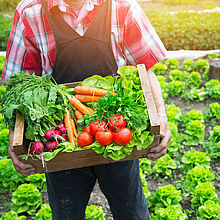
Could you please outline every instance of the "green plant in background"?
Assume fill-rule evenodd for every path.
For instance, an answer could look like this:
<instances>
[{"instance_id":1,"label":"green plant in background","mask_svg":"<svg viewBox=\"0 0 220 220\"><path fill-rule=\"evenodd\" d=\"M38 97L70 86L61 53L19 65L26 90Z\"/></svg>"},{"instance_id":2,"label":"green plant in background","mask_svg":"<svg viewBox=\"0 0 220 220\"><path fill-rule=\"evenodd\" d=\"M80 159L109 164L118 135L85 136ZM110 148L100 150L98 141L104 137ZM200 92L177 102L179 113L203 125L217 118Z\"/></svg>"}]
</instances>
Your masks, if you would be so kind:
<instances>
[{"instance_id":1,"label":"green plant in background","mask_svg":"<svg viewBox=\"0 0 220 220\"><path fill-rule=\"evenodd\" d=\"M169 73L168 77L171 81L175 81L176 80L181 81L185 80L189 78L189 73L185 71L181 71L178 69L174 69L173 71L172 69Z\"/></svg>"},{"instance_id":2,"label":"green plant in background","mask_svg":"<svg viewBox=\"0 0 220 220\"><path fill-rule=\"evenodd\" d=\"M157 177L160 175L164 177L164 179L166 179L172 176L172 170L176 169L177 167L177 165L175 161L171 158L169 154L167 154L157 160L156 162L155 160L155 165L153 166L153 170L155 174L156 178Z\"/></svg>"},{"instance_id":3,"label":"green plant in background","mask_svg":"<svg viewBox=\"0 0 220 220\"><path fill-rule=\"evenodd\" d=\"M0 77L1 75L4 67L5 61L5 56L0 56Z\"/></svg>"},{"instance_id":4,"label":"green plant in background","mask_svg":"<svg viewBox=\"0 0 220 220\"><path fill-rule=\"evenodd\" d=\"M157 220L186 220L188 219L187 215L183 212L181 205L172 205L166 208L162 208L155 210L155 214L152 215L152 219Z\"/></svg>"},{"instance_id":5,"label":"green plant in background","mask_svg":"<svg viewBox=\"0 0 220 220\"><path fill-rule=\"evenodd\" d=\"M182 126L185 127L192 121L195 120L200 120L203 124L204 120L204 113L203 115L202 111L193 109L193 110L190 111L184 114L183 113L181 117L180 118L181 123L182 121Z\"/></svg>"},{"instance_id":6,"label":"green plant in background","mask_svg":"<svg viewBox=\"0 0 220 220\"><path fill-rule=\"evenodd\" d=\"M5 192L10 192L14 190L18 187L18 185L24 182L24 177L16 171L11 160L12 159L3 159L1 160L0 161L0 193Z\"/></svg>"},{"instance_id":7,"label":"green plant in background","mask_svg":"<svg viewBox=\"0 0 220 220\"><path fill-rule=\"evenodd\" d=\"M165 77L160 75L157 75L157 78L160 84L162 95L164 100L166 100L168 96L168 82L167 82Z\"/></svg>"},{"instance_id":8,"label":"green plant in background","mask_svg":"<svg viewBox=\"0 0 220 220\"><path fill-rule=\"evenodd\" d=\"M179 61L176 59L167 59L165 63L165 65L166 65L168 70L180 69L179 68Z\"/></svg>"},{"instance_id":9,"label":"green plant in background","mask_svg":"<svg viewBox=\"0 0 220 220\"><path fill-rule=\"evenodd\" d=\"M3 118L0 114L0 159L8 158L9 157L8 153L9 137L9 129L4 126L3 123Z\"/></svg>"},{"instance_id":10,"label":"green plant in background","mask_svg":"<svg viewBox=\"0 0 220 220\"><path fill-rule=\"evenodd\" d=\"M199 72L203 75L203 79L208 80L208 75L210 67L209 62L206 60L202 59L199 59L194 63L193 68L194 70Z\"/></svg>"},{"instance_id":11,"label":"green plant in background","mask_svg":"<svg viewBox=\"0 0 220 220\"><path fill-rule=\"evenodd\" d=\"M159 62L156 64L151 68L152 72L153 72L157 75L161 75L165 73L167 69L166 65L163 64Z\"/></svg>"},{"instance_id":12,"label":"green plant in background","mask_svg":"<svg viewBox=\"0 0 220 220\"><path fill-rule=\"evenodd\" d=\"M219 204L219 201L218 196L215 190L214 184L210 182L206 182L204 183L200 183L191 194L192 194L192 198L191 203L193 208L195 208L205 204L206 201L210 200L214 202L215 204Z\"/></svg>"},{"instance_id":13,"label":"green plant in background","mask_svg":"<svg viewBox=\"0 0 220 220\"><path fill-rule=\"evenodd\" d=\"M12 201L11 210L16 212L19 213L27 212L29 215L33 215L40 206L41 206L42 202L42 196L41 194L35 185L31 184L25 184L19 185L17 189L13 192L12 197Z\"/></svg>"},{"instance_id":14,"label":"green plant in background","mask_svg":"<svg viewBox=\"0 0 220 220\"><path fill-rule=\"evenodd\" d=\"M170 96L177 96L181 94L181 93L184 89L184 83L183 81L179 81L175 80L177 81L171 81L168 85L169 90L168 93Z\"/></svg>"},{"instance_id":15,"label":"green plant in background","mask_svg":"<svg viewBox=\"0 0 220 220\"><path fill-rule=\"evenodd\" d=\"M33 219L36 220L52 220L52 211L49 205L50 204L42 204L41 208L40 209L37 213L35 218Z\"/></svg>"},{"instance_id":16,"label":"green plant in background","mask_svg":"<svg viewBox=\"0 0 220 220\"><path fill-rule=\"evenodd\" d=\"M204 145L203 144L203 148L208 156L214 159L215 159L220 157L220 142L216 143L218 144L212 144L208 143Z\"/></svg>"},{"instance_id":17,"label":"green plant in background","mask_svg":"<svg viewBox=\"0 0 220 220\"><path fill-rule=\"evenodd\" d=\"M26 220L26 216L22 215L23 216L18 216L18 214L17 213L13 211L8 211L10 212L3 213L0 219L3 220Z\"/></svg>"},{"instance_id":18,"label":"green plant in background","mask_svg":"<svg viewBox=\"0 0 220 220\"><path fill-rule=\"evenodd\" d=\"M210 133L209 140L210 144L214 144L215 145L220 142L220 125L218 125L214 127L212 131L210 131Z\"/></svg>"},{"instance_id":19,"label":"green plant in background","mask_svg":"<svg viewBox=\"0 0 220 220\"><path fill-rule=\"evenodd\" d=\"M178 143L177 144L174 138L171 138L171 139L168 145L167 152L171 157L176 159L180 157L180 152L183 148L183 146Z\"/></svg>"},{"instance_id":20,"label":"green plant in background","mask_svg":"<svg viewBox=\"0 0 220 220\"><path fill-rule=\"evenodd\" d=\"M210 121L210 125L213 126L217 125L216 124L216 120L220 120L220 104L218 102L214 102L214 103L209 104L209 108L206 108L204 113L205 117L205 121Z\"/></svg>"},{"instance_id":21,"label":"green plant in background","mask_svg":"<svg viewBox=\"0 0 220 220\"><path fill-rule=\"evenodd\" d=\"M219 58L220 56L219 56L215 53L211 54L209 54L207 55L208 59L212 59Z\"/></svg>"},{"instance_id":22,"label":"green plant in background","mask_svg":"<svg viewBox=\"0 0 220 220\"><path fill-rule=\"evenodd\" d=\"M218 100L220 100L220 81L215 79L212 79L210 80L205 83L205 87L206 87L205 89L208 93L210 97L210 98Z\"/></svg>"},{"instance_id":23,"label":"green plant in background","mask_svg":"<svg viewBox=\"0 0 220 220\"><path fill-rule=\"evenodd\" d=\"M198 208L197 214L197 218L198 220L202 219L206 220L204 219L216 220L220 219L220 205L215 203L214 201L210 200L206 201L203 205Z\"/></svg>"},{"instance_id":24,"label":"green plant in background","mask_svg":"<svg viewBox=\"0 0 220 220\"><path fill-rule=\"evenodd\" d=\"M220 125L218 125L214 127L213 130L210 131L210 135L208 139L208 143L204 144L203 147L208 155L212 158L216 158L220 157Z\"/></svg>"},{"instance_id":25,"label":"green plant in background","mask_svg":"<svg viewBox=\"0 0 220 220\"><path fill-rule=\"evenodd\" d=\"M198 184L206 182L210 182L214 180L215 179L215 175L206 167L202 166L197 166L187 172L186 176L183 182L184 189L188 192L193 192L195 188Z\"/></svg>"},{"instance_id":26,"label":"green plant in background","mask_svg":"<svg viewBox=\"0 0 220 220\"><path fill-rule=\"evenodd\" d=\"M178 107L174 104L168 104L170 105L166 105L166 109L168 120L168 121L172 122L171 121L177 124L178 124L178 122L180 119L182 115L180 108Z\"/></svg>"},{"instance_id":27,"label":"green plant in background","mask_svg":"<svg viewBox=\"0 0 220 220\"><path fill-rule=\"evenodd\" d=\"M13 14L10 14L0 13L0 21L1 19L0 26L0 51L6 51L8 40L11 29L13 17ZM9 2L11 1L0 0L0 8L2 7L2 3L4 6L4 2ZM3 59L2 57L1 60ZM14 14L14 11L13 12Z\"/></svg>"},{"instance_id":28,"label":"green plant in background","mask_svg":"<svg viewBox=\"0 0 220 220\"><path fill-rule=\"evenodd\" d=\"M180 143L183 139L183 134L179 133L178 128L176 123L168 121L169 126L172 136L173 141L177 142L175 143Z\"/></svg>"},{"instance_id":29,"label":"green plant in background","mask_svg":"<svg viewBox=\"0 0 220 220\"><path fill-rule=\"evenodd\" d=\"M199 89L191 89L188 96L186 97L190 100L194 100L198 102L204 101L208 96L208 95L204 87L203 87Z\"/></svg>"},{"instance_id":30,"label":"green plant in background","mask_svg":"<svg viewBox=\"0 0 220 220\"><path fill-rule=\"evenodd\" d=\"M86 220L105 220L102 207L98 207L95 205L89 205L91 206L87 206L86 209Z\"/></svg>"},{"instance_id":31,"label":"green plant in background","mask_svg":"<svg viewBox=\"0 0 220 220\"><path fill-rule=\"evenodd\" d=\"M42 174L37 174L31 175L27 177L26 176L26 181L27 181L32 184L36 185L39 190L42 191L46 188L46 178L44 173Z\"/></svg>"},{"instance_id":32,"label":"green plant in background","mask_svg":"<svg viewBox=\"0 0 220 220\"><path fill-rule=\"evenodd\" d=\"M210 158L204 152L196 151L193 147L190 151L186 151L183 156L181 162L182 160L183 165L183 169L187 171L191 170L192 169L197 166L203 166L208 168L209 170L210 166Z\"/></svg>"},{"instance_id":33,"label":"green plant in background","mask_svg":"<svg viewBox=\"0 0 220 220\"><path fill-rule=\"evenodd\" d=\"M189 146L195 145L196 146L204 143L205 129L205 125L199 120L193 120L189 122L190 123L186 125L186 128L184 132L184 140L183 144Z\"/></svg>"},{"instance_id":34,"label":"green plant in background","mask_svg":"<svg viewBox=\"0 0 220 220\"><path fill-rule=\"evenodd\" d=\"M172 205L178 205L182 198L181 193L181 191L176 189L175 186L171 185L165 185L163 186L158 188L151 198L150 199L150 206L152 210L156 210L162 208L166 208Z\"/></svg>"},{"instance_id":35,"label":"green plant in background","mask_svg":"<svg viewBox=\"0 0 220 220\"><path fill-rule=\"evenodd\" d=\"M186 82L187 86L192 89L194 88L198 88L200 86L201 82L202 82L200 73L195 71L194 71L190 73L189 77Z\"/></svg>"},{"instance_id":36,"label":"green plant in background","mask_svg":"<svg viewBox=\"0 0 220 220\"><path fill-rule=\"evenodd\" d=\"M204 13L181 11L177 11L171 14L169 10L162 10L162 7L157 10L146 10L146 13L149 19L165 46L169 50L182 50L180 49L189 50L214 50L220 48L220 27L218 24L220 18L220 14L218 12L210 13Z\"/></svg>"},{"instance_id":37,"label":"green plant in background","mask_svg":"<svg viewBox=\"0 0 220 220\"><path fill-rule=\"evenodd\" d=\"M183 63L183 67L182 65L183 70L189 72L193 70L193 66L194 62L193 60L184 60Z\"/></svg>"},{"instance_id":38,"label":"green plant in background","mask_svg":"<svg viewBox=\"0 0 220 220\"><path fill-rule=\"evenodd\" d=\"M147 159L148 158L140 158L139 160L139 164L140 170L144 173L142 174L151 175L152 173L152 161Z\"/></svg>"}]
</instances>

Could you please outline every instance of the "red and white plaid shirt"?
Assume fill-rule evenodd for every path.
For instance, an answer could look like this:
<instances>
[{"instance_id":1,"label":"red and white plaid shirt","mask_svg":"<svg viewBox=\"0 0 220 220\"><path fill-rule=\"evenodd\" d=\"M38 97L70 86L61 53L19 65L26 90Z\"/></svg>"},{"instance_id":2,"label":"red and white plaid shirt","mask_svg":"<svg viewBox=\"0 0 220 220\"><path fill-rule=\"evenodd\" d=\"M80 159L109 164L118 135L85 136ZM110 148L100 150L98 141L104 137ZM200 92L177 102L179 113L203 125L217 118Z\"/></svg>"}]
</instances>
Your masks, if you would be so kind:
<instances>
[{"instance_id":1,"label":"red and white plaid shirt","mask_svg":"<svg viewBox=\"0 0 220 220\"><path fill-rule=\"evenodd\" d=\"M45 14L42 10L41 0L22 0L17 7L14 17L6 54L5 67L2 76L5 80L9 80L11 73L17 73L21 71L28 71L30 74L35 73L39 75L52 73L56 54L56 47L54 37ZM145 14L135 0L112 0L112 19L111 34L113 53L118 67L126 65L135 65L144 63L147 69L149 69L166 56L166 50ZM75 12L62 0L47 0L49 10L54 7L58 6L65 21L80 34L83 35L88 28L98 9L98 6L105 0L85 0L84 5L79 12Z\"/></svg>"}]
</instances>

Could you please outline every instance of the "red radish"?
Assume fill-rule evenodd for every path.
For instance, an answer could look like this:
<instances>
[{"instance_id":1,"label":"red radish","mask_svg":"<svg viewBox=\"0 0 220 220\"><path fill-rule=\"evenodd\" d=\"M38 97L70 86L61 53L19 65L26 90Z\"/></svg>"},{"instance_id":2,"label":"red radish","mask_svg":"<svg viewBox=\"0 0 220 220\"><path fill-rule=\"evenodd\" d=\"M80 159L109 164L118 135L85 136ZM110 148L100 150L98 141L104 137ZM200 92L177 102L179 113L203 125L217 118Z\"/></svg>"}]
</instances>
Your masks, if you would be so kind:
<instances>
[{"instance_id":1,"label":"red radish","mask_svg":"<svg viewBox=\"0 0 220 220\"><path fill-rule=\"evenodd\" d=\"M59 128L61 129L59 130L61 134L65 134L67 131L68 130L64 127L61 127L63 128Z\"/></svg>"},{"instance_id":2,"label":"red radish","mask_svg":"<svg viewBox=\"0 0 220 220\"><path fill-rule=\"evenodd\" d=\"M58 135L59 136L60 135L60 131L56 130L54 130L55 136Z\"/></svg>"},{"instance_id":3,"label":"red radish","mask_svg":"<svg viewBox=\"0 0 220 220\"><path fill-rule=\"evenodd\" d=\"M67 142L68 137L67 134L62 134L61 136L65 142L66 140Z\"/></svg>"},{"instance_id":4,"label":"red radish","mask_svg":"<svg viewBox=\"0 0 220 220\"><path fill-rule=\"evenodd\" d=\"M47 141L46 143L46 147L48 151L52 151L56 149L57 145L57 142L55 141Z\"/></svg>"},{"instance_id":5,"label":"red radish","mask_svg":"<svg viewBox=\"0 0 220 220\"><path fill-rule=\"evenodd\" d=\"M39 154L43 152L44 148L44 144L42 142L38 141L36 142L32 145L31 152L33 152L33 154Z\"/></svg>"},{"instance_id":6,"label":"red radish","mask_svg":"<svg viewBox=\"0 0 220 220\"><path fill-rule=\"evenodd\" d=\"M56 131L54 130L48 130L46 131L44 136L46 140L51 141L51 140L55 140Z\"/></svg>"},{"instance_id":7,"label":"red radish","mask_svg":"<svg viewBox=\"0 0 220 220\"><path fill-rule=\"evenodd\" d=\"M44 149L44 144L42 142L38 141L36 142L32 145L31 152L33 152L33 154L40 154L41 159L43 168L45 167L45 164L43 158L43 154L42 153Z\"/></svg>"},{"instance_id":8,"label":"red radish","mask_svg":"<svg viewBox=\"0 0 220 220\"><path fill-rule=\"evenodd\" d=\"M60 130L61 128L65 128L65 127L64 123L60 122L57 124L57 128L56 129Z\"/></svg>"}]
</instances>

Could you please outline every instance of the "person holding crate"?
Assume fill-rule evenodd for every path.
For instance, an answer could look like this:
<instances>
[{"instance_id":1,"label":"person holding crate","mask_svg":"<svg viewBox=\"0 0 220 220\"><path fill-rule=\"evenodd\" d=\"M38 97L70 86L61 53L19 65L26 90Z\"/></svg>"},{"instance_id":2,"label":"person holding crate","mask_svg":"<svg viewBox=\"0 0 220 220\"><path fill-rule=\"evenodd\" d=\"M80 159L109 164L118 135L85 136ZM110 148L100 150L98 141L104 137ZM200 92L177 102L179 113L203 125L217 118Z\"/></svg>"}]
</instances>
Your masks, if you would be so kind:
<instances>
[{"instance_id":1,"label":"person holding crate","mask_svg":"<svg viewBox=\"0 0 220 220\"><path fill-rule=\"evenodd\" d=\"M92 75L97 74L103 76L115 74L120 66L144 64L148 70L160 60L166 57L166 50L141 8L135 0L31 0L22 0L16 9L8 44L5 65L2 78L9 81L11 73L17 73L21 71L38 74L51 74L58 83L80 81ZM103 193L107 198L115 220L144 220L149 219L149 213L143 192L140 178L138 160L120 162L51 173L46 173L49 202L52 209L53 219L67 220L71 219L78 220L85 219L85 211L90 195L97 179ZM149 70L149 76L161 127L160 135L162 140L159 145L152 148L147 158L155 161L166 153L171 136L163 100L159 83L154 73ZM23 164L12 149L13 130L9 133L9 152L16 170L24 176L35 174L34 167L30 164Z\"/></svg>"}]
</instances>

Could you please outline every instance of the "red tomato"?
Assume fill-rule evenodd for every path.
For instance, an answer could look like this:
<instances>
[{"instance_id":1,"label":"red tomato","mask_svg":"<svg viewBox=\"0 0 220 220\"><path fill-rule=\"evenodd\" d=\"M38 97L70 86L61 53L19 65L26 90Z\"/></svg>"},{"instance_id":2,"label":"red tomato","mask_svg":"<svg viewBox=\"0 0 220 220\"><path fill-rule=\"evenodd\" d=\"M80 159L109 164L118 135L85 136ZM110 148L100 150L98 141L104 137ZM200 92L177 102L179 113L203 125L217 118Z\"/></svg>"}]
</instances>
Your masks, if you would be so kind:
<instances>
[{"instance_id":1,"label":"red tomato","mask_svg":"<svg viewBox=\"0 0 220 220\"><path fill-rule=\"evenodd\" d=\"M127 126L127 124L126 120L125 120L123 115L113 114L109 119L109 123L108 125L111 130L115 132L116 131L122 128Z\"/></svg>"},{"instance_id":2,"label":"red tomato","mask_svg":"<svg viewBox=\"0 0 220 220\"><path fill-rule=\"evenodd\" d=\"M132 139L132 133L130 129L128 128L122 128L114 134L114 142L119 145L125 145L129 143Z\"/></svg>"},{"instance_id":3,"label":"red tomato","mask_svg":"<svg viewBox=\"0 0 220 220\"><path fill-rule=\"evenodd\" d=\"M87 132L81 132L77 137L77 141L80 147L84 147L88 146L92 144L94 140L93 136L89 133Z\"/></svg>"},{"instance_id":4,"label":"red tomato","mask_svg":"<svg viewBox=\"0 0 220 220\"><path fill-rule=\"evenodd\" d=\"M90 125L89 124L90 132L94 137L96 133L96 132L100 130L103 130L107 128L107 124L106 122L102 120L101 122L98 120L93 121Z\"/></svg>"},{"instance_id":5,"label":"red tomato","mask_svg":"<svg viewBox=\"0 0 220 220\"><path fill-rule=\"evenodd\" d=\"M113 132L111 130L103 131L105 130L100 130L96 132L95 137L96 140L99 144L104 145L108 145L112 143L113 139Z\"/></svg>"},{"instance_id":6,"label":"red tomato","mask_svg":"<svg viewBox=\"0 0 220 220\"><path fill-rule=\"evenodd\" d=\"M86 132L90 133L90 126L85 126L83 131Z\"/></svg>"}]
</instances>

